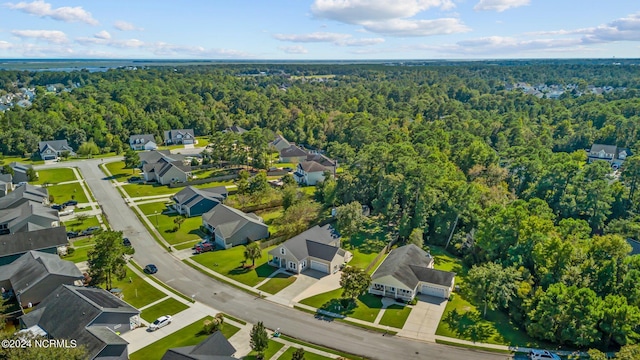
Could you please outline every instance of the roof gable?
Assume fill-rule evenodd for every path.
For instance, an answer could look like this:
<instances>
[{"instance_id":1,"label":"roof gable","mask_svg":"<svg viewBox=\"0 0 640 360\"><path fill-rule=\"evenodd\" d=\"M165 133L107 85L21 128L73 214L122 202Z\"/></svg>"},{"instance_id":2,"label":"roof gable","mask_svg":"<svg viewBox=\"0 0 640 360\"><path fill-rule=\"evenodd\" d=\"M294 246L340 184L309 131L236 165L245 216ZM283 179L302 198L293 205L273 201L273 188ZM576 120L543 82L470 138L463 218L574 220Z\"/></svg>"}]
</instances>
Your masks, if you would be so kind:
<instances>
[{"instance_id":1,"label":"roof gable","mask_svg":"<svg viewBox=\"0 0 640 360\"><path fill-rule=\"evenodd\" d=\"M68 241L65 227L61 226L62 227L57 227L18 233L0 236L0 256L5 256L23 253L32 250L39 250L66 245Z\"/></svg>"},{"instance_id":2,"label":"roof gable","mask_svg":"<svg viewBox=\"0 0 640 360\"><path fill-rule=\"evenodd\" d=\"M256 224L262 226L267 226L262 222L260 218L255 215L248 214L223 204L221 204L204 214L202 216L203 221L216 229L214 230L224 237L227 238L233 235L245 226L250 223Z\"/></svg>"},{"instance_id":3,"label":"roof gable","mask_svg":"<svg viewBox=\"0 0 640 360\"><path fill-rule=\"evenodd\" d=\"M298 260L301 260L311 256L326 260L330 262L340 248L330 245L337 242L339 245L340 235L334 227L328 224L321 227L317 225L299 234L288 240L281 245Z\"/></svg>"},{"instance_id":4,"label":"roof gable","mask_svg":"<svg viewBox=\"0 0 640 360\"><path fill-rule=\"evenodd\" d=\"M433 257L417 246L413 244L409 244L392 250L372 276L372 280L377 280L389 275L411 289L416 287L420 280L410 265L428 268L433 267Z\"/></svg>"}]
</instances>

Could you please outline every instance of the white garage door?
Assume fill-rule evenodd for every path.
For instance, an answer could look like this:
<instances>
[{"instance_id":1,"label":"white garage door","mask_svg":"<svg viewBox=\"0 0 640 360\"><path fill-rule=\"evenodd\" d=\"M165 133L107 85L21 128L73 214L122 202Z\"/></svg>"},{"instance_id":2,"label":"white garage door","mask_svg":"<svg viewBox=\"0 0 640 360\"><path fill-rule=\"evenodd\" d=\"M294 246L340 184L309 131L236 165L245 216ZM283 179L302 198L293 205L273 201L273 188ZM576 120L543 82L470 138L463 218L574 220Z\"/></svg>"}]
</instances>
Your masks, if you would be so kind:
<instances>
[{"instance_id":1,"label":"white garage door","mask_svg":"<svg viewBox=\"0 0 640 360\"><path fill-rule=\"evenodd\" d=\"M329 273L329 266L326 264L312 260L310 263L310 268L316 270L321 271L325 273Z\"/></svg>"},{"instance_id":2,"label":"white garage door","mask_svg":"<svg viewBox=\"0 0 640 360\"><path fill-rule=\"evenodd\" d=\"M444 298L446 297L444 289L424 284L422 286L421 293L427 295L435 296L437 297Z\"/></svg>"}]
</instances>

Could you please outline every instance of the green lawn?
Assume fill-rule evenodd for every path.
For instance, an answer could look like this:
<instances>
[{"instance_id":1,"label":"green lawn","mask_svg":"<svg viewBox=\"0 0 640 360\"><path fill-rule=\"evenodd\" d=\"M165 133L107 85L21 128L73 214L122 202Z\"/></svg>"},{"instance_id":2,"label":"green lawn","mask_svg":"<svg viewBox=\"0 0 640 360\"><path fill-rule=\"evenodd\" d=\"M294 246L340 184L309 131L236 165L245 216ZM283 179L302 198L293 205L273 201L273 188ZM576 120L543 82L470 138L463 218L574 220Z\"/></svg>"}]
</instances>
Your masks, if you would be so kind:
<instances>
[{"instance_id":1,"label":"green lawn","mask_svg":"<svg viewBox=\"0 0 640 360\"><path fill-rule=\"evenodd\" d=\"M52 185L47 187L48 192L50 196L53 196L54 203L61 204L69 200L73 199L81 203L87 203L88 200L80 184L78 183L68 183L70 184Z\"/></svg>"},{"instance_id":2,"label":"green lawn","mask_svg":"<svg viewBox=\"0 0 640 360\"><path fill-rule=\"evenodd\" d=\"M74 247L74 251L73 254L68 255L62 258L65 260L77 263L89 260L88 259L88 251L92 249L94 247L90 246L86 246L78 248Z\"/></svg>"},{"instance_id":3,"label":"green lawn","mask_svg":"<svg viewBox=\"0 0 640 360\"><path fill-rule=\"evenodd\" d=\"M58 168L56 169L43 169L37 171L39 177L37 181L32 182L32 184L45 184L43 183L56 184L62 182L72 181L77 180L76 176L71 168Z\"/></svg>"},{"instance_id":4,"label":"green lawn","mask_svg":"<svg viewBox=\"0 0 640 360\"><path fill-rule=\"evenodd\" d=\"M44 164L44 160L35 160L35 161L30 158L27 158L19 156L5 156L0 154L0 165L3 165L8 164L12 162L19 162L19 163L35 165L40 164Z\"/></svg>"},{"instance_id":5,"label":"green lawn","mask_svg":"<svg viewBox=\"0 0 640 360\"><path fill-rule=\"evenodd\" d=\"M278 273L277 275L261 286L258 289L267 293L271 294L275 294L292 284L296 281L296 277L291 275L282 273Z\"/></svg>"},{"instance_id":6,"label":"green lawn","mask_svg":"<svg viewBox=\"0 0 640 360\"><path fill-rule=\"evenodd\" d=\"M193 185L192 186L196 188L205 188L221 186L226 186L229 191L233 187L235 187L233 180L227 180L225 181L218 181L205 183L201 184ZM178 191L182 189L183 188L177 188Z\"/></svg>"},{"instance_id":7,"label":"green lawn","mask_svg":"<svg viewBox=\"0 0 640 360\"><path fill-rule=\"evenodd\" d=\"M180 245L176 245L173 247L177 250L182 250L191 248L199 242L202 240L194 240L192 241L187 241L189 242L178 244Z\"/></svg>"},{"instance_id":8,"label":"green lawn","mask_svg":"<svg viewBox=\"0 0 640 360\"><path fill-rule=\"evenodd\" d=\"M126 271L126 275L123 280L115 281L113 284L113 288L118 288L122 289L124 296L124 300L135 308L139 308L165 297L165 294L148 283L142 278L135 274L132 270L127 267Z\"/></svg>"},{"instance_id":9,"label":"green lawn","mask_svg":"<svg viewBox=\"0 0 640 360\"><path fill-rule=\"evenodd\" d=\"M386 244L385 238L386 232L372 219L368 219L367 223L363 226L363 230L352 236L351 239L343 239L343 248L349 251L353 254L353 258L349 263L350 266L366 269L374 260Z\"/></svg>"},{"instance_id":10,"label":"green lawn","mask_svg":"<svg viewBox=\"0 0 640 360\"><path fill-rule=\"evenodd\" d=\"M412 308L407 306L391 305L386 310L379 323L379 324L396 328L402 329L408 317L411 312Z\"/></svg>"},{"instance_id":11,"label":"green lawn","mask_svg":"<svg viewBox=\"0 0 640 360\"><path fill-rule=\"evenodd\" d=\"M349 308L345 308L342 300L342 288L313 296L302 300L301 303L307 305L323 310L366 321L373 322L377 316L382 306L381 299L377 296L369 294L362 295L356 299L356 306L354 307L350 304Z\"/></svg>"},{"instance_id":12,"label":"green lawn","mask_svg":"<svg viewBox=\"0 0 640 360\"><path fill-rule=\"evenodd\" d=\"M164 201L160 201L156 202L148 203L138 205L138 208L146 215L151 215L155 213L161 214L162 212L167 210L166 202Z\"/></svg>"},{"instance_id":13,"label":"green lawn","mask_svg":"<svg viewBox=\"0 0 640 360\"><path fill-rule=\"evenodd\" d=\"M122 187L130 197L156 196L157 195L167 195L174 194L181 190L181 188L170 188L164 185L160 185L156 183L157 184L127 184L122 186Z\"/></svg>"},{"instance_id":14,"label":"green lawn","mask_svg":"<svg viewBox=\"0 0 640 360\"><path fill-rule=\"evenodd\" d=\"M92 216L81 222L76 219L65 222L63 222L63 224L66 228L67 231L81 231L94 226L99 226L99 224L98 220L96 216Z\"/></svg>"},{"instance_id":15,"label":"green lawn","mask_svg":"<svg viewBox=\"0 0 640 360\"><path fill-rule=\"evenodd\" d=\"M309 352L305 352L304 355L304 359L307 360L332 360L332 358L327 357L313 353ZM289 347L278 359L279 360L288 360L292 359L292 357L297 348L293 347Z\"/></svg>"},{"instance_id":16,"label":"green lawn","mask_svg":"<svg viewBox=\"0 0 640 360\"><path fill-rule=\"evenodd\" d=\"M245 246L237 246L230 249L209 252L192 257L192 260L212 270L230 278L250 286L254 286L267 278L272 273L276 270L276 269L267 264L267 252L275 247L273 246L262 250L262 257L256 261L255 267L243 267ZM251 265L250 261L247 265Z\"/></svg>"},{"instance_id":17,"label":"green lawn","mask_svg":"<svg viewBox=\"0 0 640 360\"><path fill-rule=\"evenodd\" d=\"M137 176L141 173L139 169L133 169L125 168L125 164L124 161L119 161L117 162L112 162L105 165L108 170L112 175L112 179L120 181L126 181L127 178L133 176Z\"/></svg>"},{"instance_id":18,"label":"green lawn","mask_svg":"<svg viewBox=\"0 0 640 360\"><path fill-rule=\"evenodd\" d=\"M264 357L263 358L267 360L274 356L284 345L284 344L271 340L269 340L268 347L264 352ZM245 360L255 360L257 355L256 353L252 351L251 353L243 358Z\"/></svg>"},{"instance_id":19,"label":"green lawn","mask_svg":"<svg viewBox=\"0 0 640 360\"><path fill-rule=\"evenodd\" d=\"M159 360L169 348L183 347L196 345L206 339L208 335L202 332L204 320L212 320L212 316L208 316L197 321L137 351L129 355L130 360ZM227 339L234 335L239 329L229 324L224 324L221 331Z\"/></svg>"},{"instance_id":20,"label":"green lawn","mask_svg":"<svg viewBox=\"0 0 640 360\"><path fill-rule=\"evenodd\" d=\"M157 304L146 309L141 312L141 317L148 322L152 322L159 317L165 315L173 315L178 313L184 310L188 309L188 306L178 301L173 298L169 298Z\"/></svg>"},{"instance_id":21,"label":"green lawn","mask_svg":"<svg viewBox=\"0 0 640 360\"><path fill-rule=\"evenodd\" d=\"M283 216L283 208L281 207L276 208L264 211L260 211L256 212L256 215L260 216L269 227L269 231L272 235L278 233L279 227L275 224L275 220Z\"/></svg>"},{"instance_id":22,"label":"green lawn","mask_svg":"<svg viewBox=\"0 0 640 360\"><path fill-rule=\"evenodd\" d=\"M202 224L202 220L200 216L196 217L186 218L177 231L173 232L175 226L174 219L178 218L178 214L159 214L157 215L152 215L148 217L152 225L157 228L159 232L166 241L171 244L177 244L193 240L201 240L205 234L200 231L200 227Z\"/></svg>"}]
</instances>

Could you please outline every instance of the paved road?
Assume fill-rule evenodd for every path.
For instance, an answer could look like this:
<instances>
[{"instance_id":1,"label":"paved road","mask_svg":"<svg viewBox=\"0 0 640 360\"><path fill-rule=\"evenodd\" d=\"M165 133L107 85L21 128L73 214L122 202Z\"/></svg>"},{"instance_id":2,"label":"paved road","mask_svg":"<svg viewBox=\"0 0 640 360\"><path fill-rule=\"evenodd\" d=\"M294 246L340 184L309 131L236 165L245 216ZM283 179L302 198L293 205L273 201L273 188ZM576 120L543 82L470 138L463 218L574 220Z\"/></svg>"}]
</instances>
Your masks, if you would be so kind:
<instances>
[{"instance_id":1,"label":"paved road","mask_svg":"<svg viewBox=\"0 0 640 360\"><path fill-rule=\"evenodd\" d=\"M155 263L160 270L156 275L161 280L187 295L195 295L196 300L231 315L255 323L262 320L267 328L280 328L283 334L294 336L300 339L364 356L373 359L436 359L441 360L476 359L510 359L510 356L475 351L431 343L422 342L400 337L388 336L339 323L316 320L312 315L267 301L257 299L251 295L206 276L182 263L157 244L122 198L115 188L98 167L102 160L93 159L47 165L36 167L40 169L54 167L78 166L97 200L101 205L106 216L113 229L123 231L125 236L131 239L136 251L134 258L139 264Z\"/></svg>"}]
</instances>

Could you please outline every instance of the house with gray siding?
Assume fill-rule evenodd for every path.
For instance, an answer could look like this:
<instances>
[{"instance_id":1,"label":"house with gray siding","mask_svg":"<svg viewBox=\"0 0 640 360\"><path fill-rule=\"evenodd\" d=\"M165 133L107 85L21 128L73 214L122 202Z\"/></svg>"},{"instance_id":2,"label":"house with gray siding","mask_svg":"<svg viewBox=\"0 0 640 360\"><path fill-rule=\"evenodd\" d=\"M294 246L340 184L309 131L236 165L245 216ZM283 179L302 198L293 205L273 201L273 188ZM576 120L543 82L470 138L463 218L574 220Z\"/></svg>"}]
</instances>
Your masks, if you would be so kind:
<instances>
[{"instance_id":1,"label":"house with gray siding","mask_svg":"<svg viewBox=\"0 0 640 360\"><path fill-rule=\"evenodd\" d=\"M216 244L223 249L227 249L238 245L247 244L248 242L255 241L269 237L269 232L268 227L261 218L252 213L245 213L241 211L222 204L220 204L202 215L202 225L214 235Z\"/></svg>"},{"instance_id":2,"label":"house with gray siding","mask_svg":"<svg viewBox=\"0 0 640 360\"><path fill-rule=\"evenodd\" d=\"M298 163L306 160L308 154L305 150L294 144L292 144L288 147L280 150L279 155L279 161L287 163Z\"/></svg>"},{"instance_id":3,"label":"house with gray siding","mask_svg":"<svg viewBox=\"0 0 640 360\"><path fill-rule=\"evenodd\" d=\"M7 196L0 198L0 210L14 208L28 202L36 203L44 205L48 205L48 192L46 188L38 187L27 184L25 184L15 188L11 193L7 194Z\"/></svg>"},{"instance_id":4,"label":"house with gray siding","mask_svg":"<svg viewBox=\"0 0 640 360\"><path fill-rule=\"evenodd\" d=\"M57 160L61 157L63 152L68 152L71 156L75 155L74 150L68 144L67 140L52 140L50 141L45 141L39 142L38 148L40 156L42 160Z\"/></svg>"},{"instance_id":5,"label":"house with gray siding","mask_svg":"<svg viewBox=\"0 0 640 360\"><path fill-rule=\"evenodd\" d=\"M434 261L432 256L419 247L412 244L393 249L372 275L372 281L369 289L369 293L406 301L411 301L418 293L448 299L454 287L455 273L433 269Z\"/></svg>"},{"instance_id":6,"label":"house with gray siding","mask_svg":"<svg viewBox=\"0 0 640 360\"><path fill-rule=\"evenodd\" d=\"M188 144L195 144L195 137L193 129L173 129L165 132L164 133L165 146L166 145L183 144L187 145Z\"/></svg>"},{"instance_id":7,"label":"house with gray siding","mask_svg":"<svg viewBox=\"0 0 640 360\"><path fill-rule=\"evenodd\" d=\"M0 235L0 265L11 263L30 250L35 250L52 254L57 254L60 247L64 247L68 244L68 240L66 230L64 226L25 232L19 232L14 234L4 235Z\"/></svg>"},{"instance_id":8,"label":"house with gray siding","mask_svg":"<svg viewBox=\"0 0 640 360\"><path fill-rule=\"evenodd\" d=\"M277 134L275 138L272 142L269 143L269 147L270 146L274 148L279 152L280 152L285 149L290 147L292 144L285 138L281 135Z\"/></svg>"},{"instance_id":9,"label":"house with gray siding","mask_svg":"<svg viewBox=\"0 0 640 360\"><path fill-rule=\"evenodd\" d=\"M177 348L169 348L160 360L237 360L233 355L235 354L236 350L220 331L216 331L200 343L194 346L189 346Z\"/></svg>"},{"instance_id":10,"label":"house with gray siding","mask_svg":"<svg viewBox=\"0 0 640 360\"><path fill-rule=\"evenodd\" d=\"M51 339L75 339L79 346L84 346L88 353L88 359L127 360L128 356L127 342L118 335L132 330L140 325L139 315L140 311L103 289L79 287L67 285L61 285L47 296L34 310L19 318L22 330L38 334L42 334Z\"/></svg>"},{"instance_id":11,"label":"house with gray siding","mask_svg":"<svg viewBox=\"0 0 640 360\"><path fill-rule=\"evenodd\" d=\"M13 178L13 182L14 184L18 184L22 182L28 182L29 180L27 173L30 169L33 169L33 166L28 164L24 164L16 162L12 162L8 164L13 170L14 171Z\"/></svg>"},{"instance_id":12,"label":"house with gray siding","mask_svg":"<svg viewBox=\"0 0 640 360\"><path fill-rule=\"evenodd\" d=\"M22 232L38 230L56 227L60 225L60 220L58 211L34 202L24 202L17 206L0 210L0 234L14 234L18 232Z\"/></svg>"},{"instance_id":13,"label":"house with gray siding","mask_svg":"<svg viewBox=\"0 0 640 360\"><path fill-rule=\"evenodd\" d=\"M70 261L63 260L56 254L52 254L33 250L27 252L11 263L6 265L0 266L0 286L6 290L12 290L23 308L27 308L29 304L36 305L42 301L45 297L61 285L74 285L75 282L83 279L83 275L75 264Z\"/></svg>"},{"instance_id":14,"label":"house with gray siding","mask_svg":"<svg viewBox=\"0 0 640 360\"><path fill-rule=\"evenodd\" d=\"M0 174L0 197L3 197L13 190L13 176L10 174Z\"/></svg>"},{"instance_id":15,"label":"house with gray siding","mask_svg":"<svg viewBox=\"0 0 640 360\"><path fill-rule=\"evenodd\" d=\"M129 142L131 149L136 150L153 150L157 149L157 145L155 141L155 137L151 134L141 134L137 135L130 135Z\"/></svg>"},{"instance_id":16,"label":"house with gray siding","mask_svg":"<svg viewBox=\"0 0 640 360\"><path fill-rule=\"evenodd\" d=\"M351 260L352 256L350 253L340 248L340 241L341 237L335 228L329 224L322 226L315 226L290 239L268 252L268 263L273 266L284 269L298 274L307 269L313 269L327 274L334 273L341 269L342 265Z\"/></svg>"},{"instance_id":17,"label":"house with gray siding","mask_svg":"<svg viewBox=\"0 0 640 360\"><path fill-rule=\"evenodd\" d=\"M228 192L225 186L206 188L199 189L191 186L187 186L171 198L175 203L173 206L178 213L187 216L187 217L198 216L209 211L222 202L227 198Z\"/></svg>"}]
</instances>

